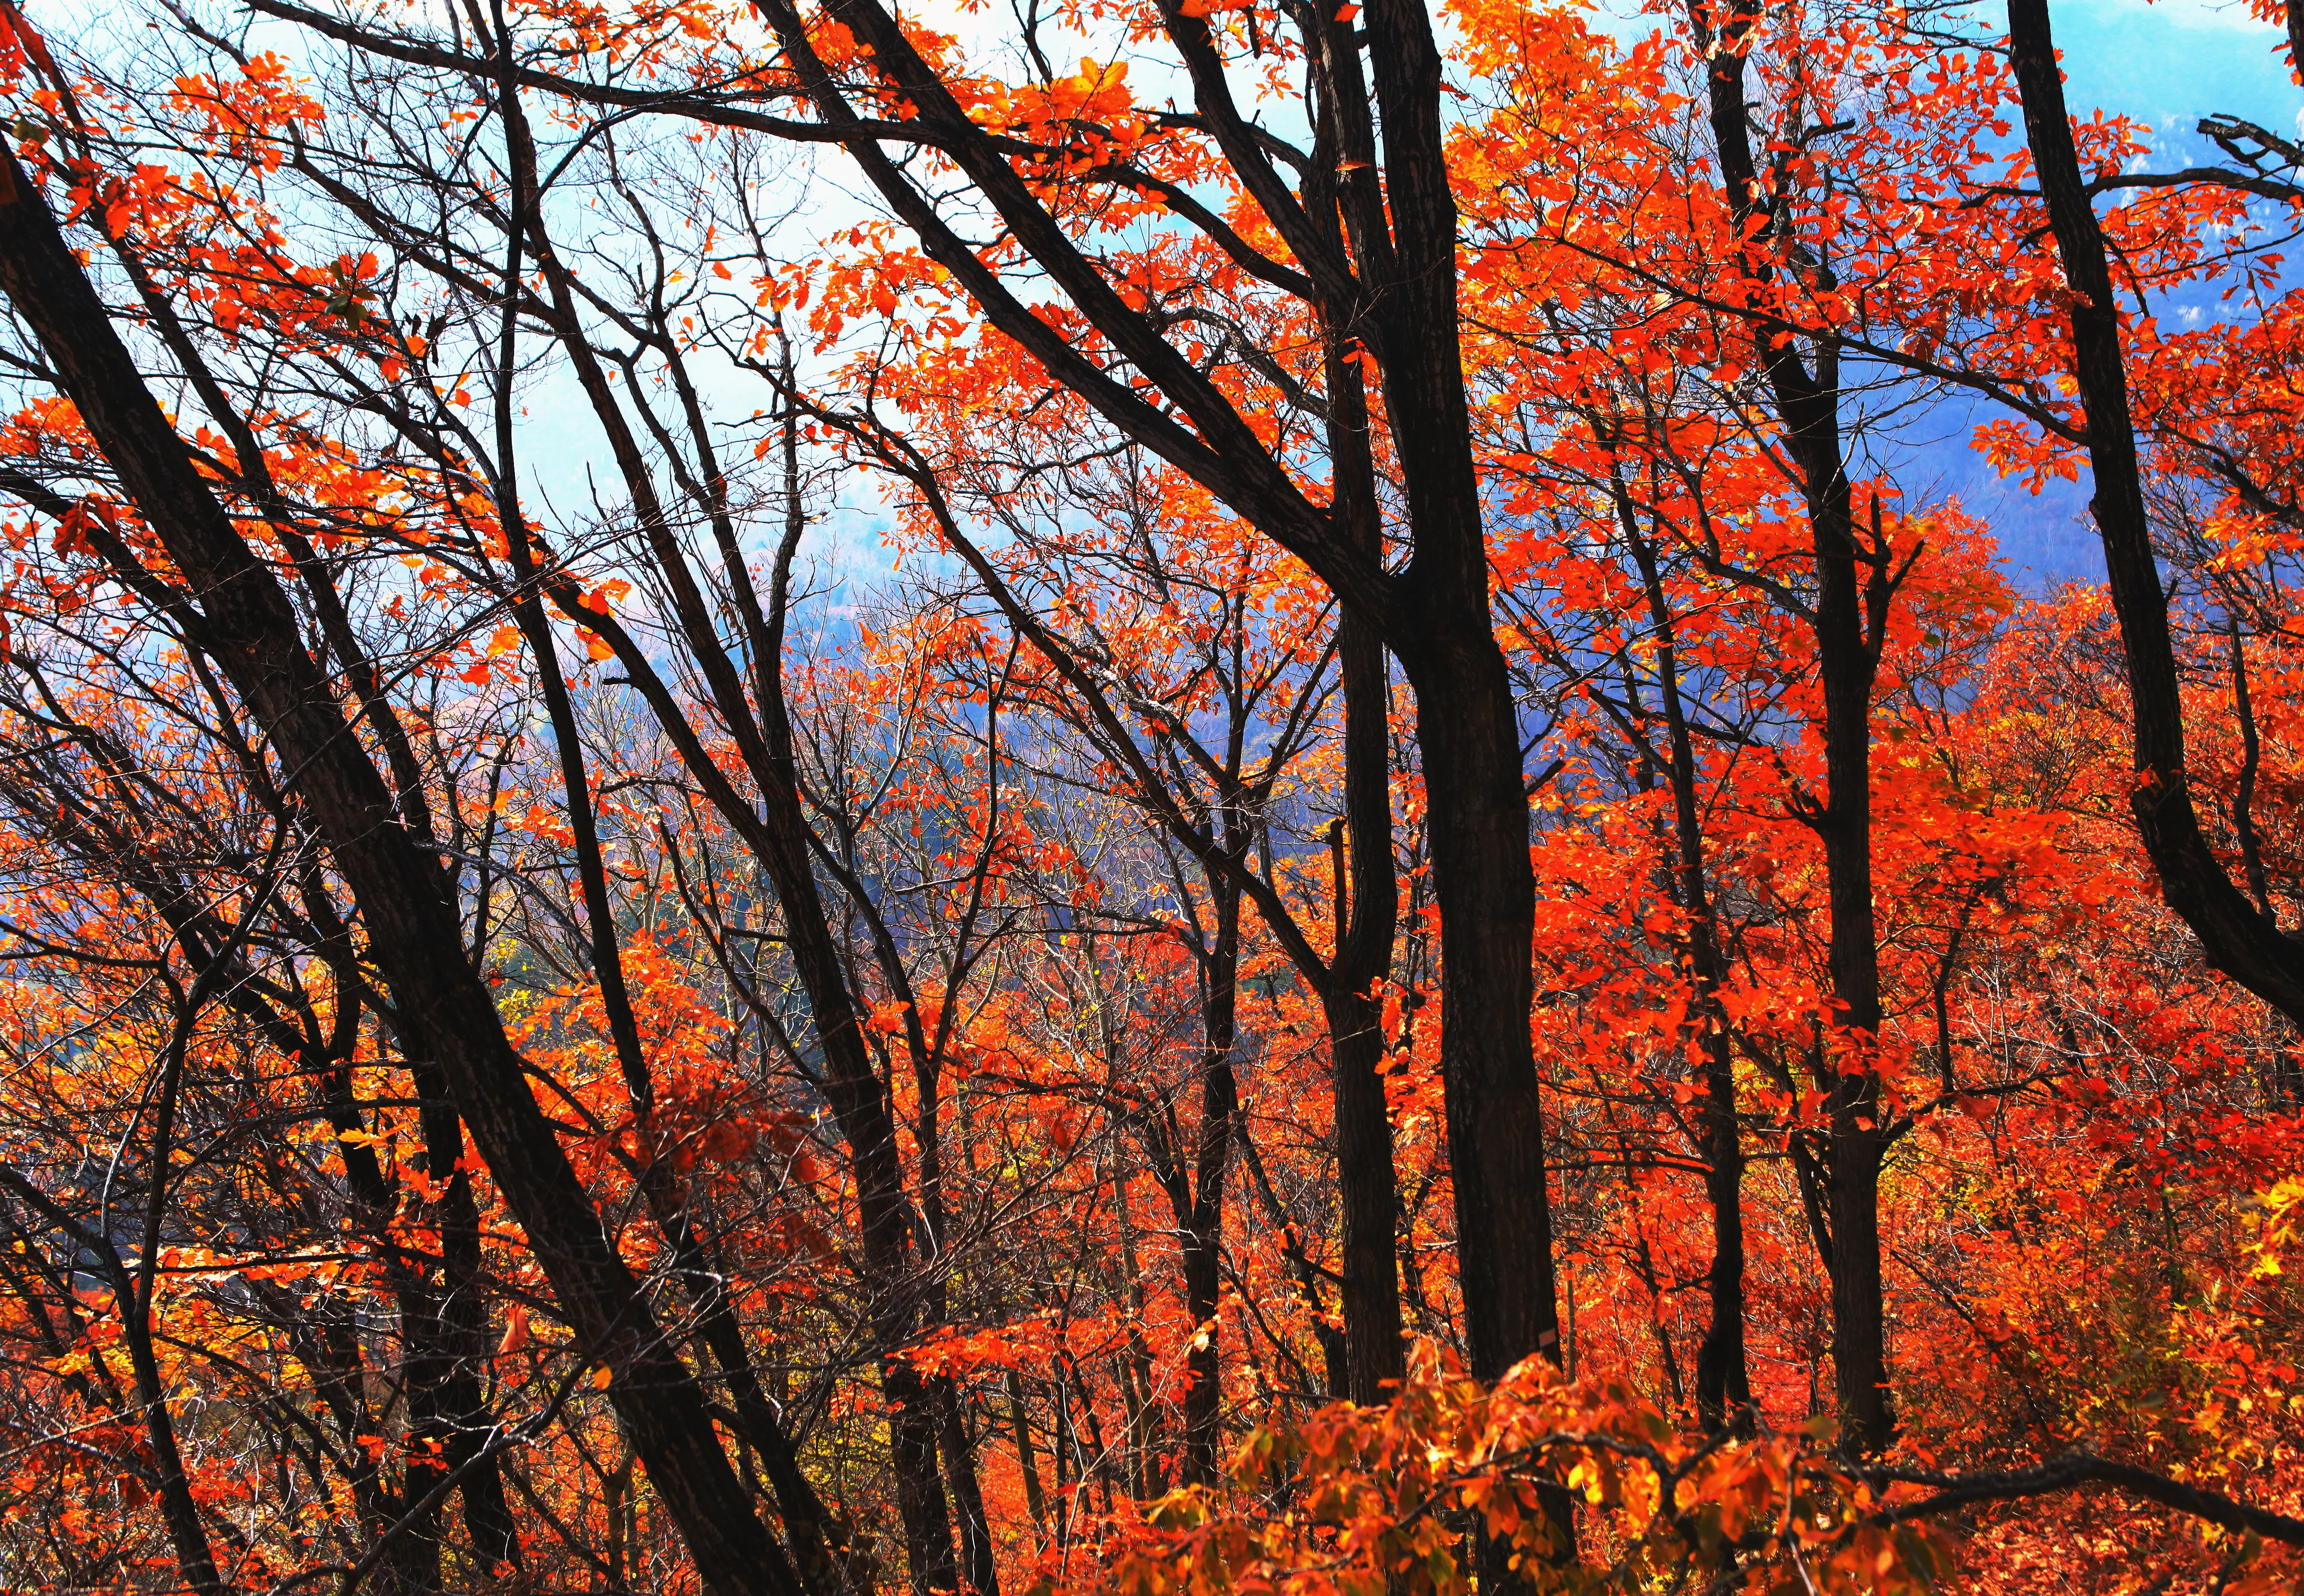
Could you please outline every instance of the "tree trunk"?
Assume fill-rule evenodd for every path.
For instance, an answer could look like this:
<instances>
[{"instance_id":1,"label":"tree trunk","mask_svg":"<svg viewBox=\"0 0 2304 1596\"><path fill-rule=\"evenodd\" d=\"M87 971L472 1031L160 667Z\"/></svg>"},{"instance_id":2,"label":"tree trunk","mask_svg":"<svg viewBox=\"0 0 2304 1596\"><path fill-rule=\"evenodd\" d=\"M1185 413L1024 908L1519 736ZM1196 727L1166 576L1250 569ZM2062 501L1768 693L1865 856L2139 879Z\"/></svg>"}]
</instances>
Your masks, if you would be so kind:
<instances>
[{"instance_id":1,"label":"tree trunk","mask_svg":"<svg viewBox=\"0 0 2304 1596\"><path fill-rule=\"evenodd\" d=\"M1371 1405L1388 1400L1387 1382L1397 1383L1405 1372L1395 1237L1398 1217L1390 1123L1380 1067L1385 1056L1381 1005L1369 996L1339 993L1326 1000L1323 1009L1331 1038L1342 1230L1342 1295L1347 1394L1356 1404Z\"/></svg>"},{"instance_id":2,"label":"tree trunk","mask_svg":"<svg viewBox=\"0 0 2304 1596\"><path fill-rule=\"evenodd\" d=\"M1879 1087L1873 1053L1882 1014L1871 874L1869 707L1886 608L1893 591L1885 541L1860 551L1839 427L1837 361L1830 338L1817 340L1814 374L1803 364L1790 328L1765 317L1754 325L1755 341L1800 483L1813 541L1817 584L1812 619L1825 701L1825 799L1801 811L1824 844L1831 922L1828 960L1835 1042L1822 1051L1819 1087L1827 1094L1827 1199L1834 1247L1834 1371L1844 1444L1866 1453L1886 1446L1894 1427L1887 1385L1876 1188L1886 1141L1878 1121ZM1744 237L1752 237L1770 202L1754 161L1743 75L1757 12L1737 8L1715 37L1699 7L1695 26L1708 52L1709 117L1729 203ZM1775 274L1775 262L1745 245L1741 268L1761 281Z\"/></svg>"},{"instance_id":3,"label":"tree trunk","mask_svg":"<svg viewBox=\"0 0 2304 1596\"><path fill-rule=\"evenodd\" d=\"M2198 934L2209 962L2299 1024L2304 1024L2304 948L2235 885L2201 832L2185 769L2185 738L2178 673L2145 502L2120 339L2117 304L2103 236L2081 173L2054 52L2046 0L2010 0L2011 64L2020 95L2029 149L2071 294L2073 372L2083 404L2094 491L2090 507L2099 528L2113 605L2119 620L2133 714L2134 766L2140 778L2130 797L2139 832L2169 905ZM2298 38L2298 11L2288 11L2291 39Z\"/></svg>"},{"instance_id":4,"label":"tree trunk","mask_svg":"<svg viewBox=\"0 0 2304 1596\"><path fill-rule=\"evenodd\" d=\"M1189 1207L1179 1215L1189 1321L1199 1327L1187 1359L1189 1382L1185 1395L1183 1479L1190 1483L1213 1483L1216 1475L1216 1440L1221 1415L1220 1296L1224 1202L1238 1105L1237 1083L1231 1057L1236 1038L1241 893L1235 882L1210 875L1216 917L1215 941L1202 974L1207 985L1201 1105Z\"/></svg>"},{"instance_id":5,"label":"tree trunk","mask_svg":"<svg viewBox=\"0 0 2304 1596\"><path fill-rule=\"evenodd\" d=\"M1435 890L1441 911L1443 1028L1441 1051L1470 1372L1493 1381L1531 1353L1559 1358L1551 1230L1541 1119L1530 1031L1534 884L1517 707L1488 607L1489 571L1461 364L1454 255L1459 233L1440 116L1441 64L1428 16L1418 0L1375 0L1368 9L1368 54L1382 131L1393 266L1364 322L1376 335L1387 413L1414 535L1414 553L1401 578L1401 614L1388 641L1417 693Z\"/></svg>"},{"instance_id":6,"label":"tree trunk","mask_svg":"<svg viewBox=\"0 0 2304 1596\"><path fill-rule=\"evenodd\" d=\"M1673 620L1662 585L1654 545L1639 535L1629 496L1619 484L1614 495L1619 517L1642 577L1656 647L1656 668L1668 737L1667 773L1673 798L1678 904L1686 917L1695 1000L1690 1008L1700 1032L1706 1094L1702 1127L1707 1195L1712 1215L1714 1254L1707 1277L1712 1315L1697 1356L1695 1399L1707 1432L1716 1434L1735 1426L1752 1407L1745 1338L1745 1249L1741 1206L1743 1170L1729 1019L1716 995L1727 972L1709 891L1693 746L1680 688Z\"/></svg>"},{"instance_id":7,"label":"tree trunk","mask_svg":"<svg viewBox=\"0 0 2304 1596\"><path fill-rule=\"evenodd\" d=\"M1335 899L1334 955L1326 970L1305 972L1318 982L1330 1040L1342 1228L1343 1299L1348 1395L1362 1406L1386 1401L1385 1386L1404 1375L1403 1339L1395 1247L1398 1206L1391 1123L1379 1067L1386 1055L1381 1007L1373 988L1391 972L1398 912L1390 785L1390 682L1383 642L1368 619L1346 609L1338 620L1337 650L1343 703L1343 821L1331 837ZM1348 537L1369 558L1382 558L1382 530L1368 435L1370 423L1360 367L1344 356L1342 333L1324 327L1335 490L1333 513Z\"/></svg>"},{"instance_id":8,"label":"tree trunk","mask_svg":"<svg viewBox=\"0 0 2304 1596\"><path fill-rule=\"evenodd\" d=\"M1526 1355L1558 1355L1550 1214L1545 1182L1543 1134L1529 1026L1534 900L1527 806L1512 699L1501 651L1489 632L1484 601L1476 612L1456 604L1434 616L1427 630L1436 645L1401 655L1417 695L1435 891L1441 910L1442 1068L1470 1366L1476 1377L1494 1381Z\"/></svg>"}]
</instances>

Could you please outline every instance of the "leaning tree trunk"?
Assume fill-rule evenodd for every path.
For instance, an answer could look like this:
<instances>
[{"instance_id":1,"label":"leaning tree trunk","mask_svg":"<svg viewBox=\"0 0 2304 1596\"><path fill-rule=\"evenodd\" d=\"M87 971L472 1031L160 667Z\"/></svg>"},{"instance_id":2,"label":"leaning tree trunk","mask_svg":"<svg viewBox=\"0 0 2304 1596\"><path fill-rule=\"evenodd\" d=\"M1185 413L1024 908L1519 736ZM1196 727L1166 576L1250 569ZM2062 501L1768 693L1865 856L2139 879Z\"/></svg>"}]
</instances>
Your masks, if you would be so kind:
<instances>
[{"instance_id":1,"label":"leaning tree trunk","mask_svg":"<svg viewBox=\"0 0 2304 1596\"><path fill-rule=\"evenodd\" d=\"M2082 401L2095 492L2090 502L2105 552L2108 587L2120 626L2132 708L2134 767L2141 779L2131 789L2130 808L2167 903L2198 935L2209 962L2299 1024L2304 1024L2304 947L2234 883L2201 831L2185 770L2185 738L2178 671L2146 506L2105 244L2080 167L2054 52L2046 0L2010 0L2011 63L2020 97L2030 154L2069 284L2074 374ZM2291 41L2304 36L2298 6L2288 9Z\"/></svg>"}]
</instances>

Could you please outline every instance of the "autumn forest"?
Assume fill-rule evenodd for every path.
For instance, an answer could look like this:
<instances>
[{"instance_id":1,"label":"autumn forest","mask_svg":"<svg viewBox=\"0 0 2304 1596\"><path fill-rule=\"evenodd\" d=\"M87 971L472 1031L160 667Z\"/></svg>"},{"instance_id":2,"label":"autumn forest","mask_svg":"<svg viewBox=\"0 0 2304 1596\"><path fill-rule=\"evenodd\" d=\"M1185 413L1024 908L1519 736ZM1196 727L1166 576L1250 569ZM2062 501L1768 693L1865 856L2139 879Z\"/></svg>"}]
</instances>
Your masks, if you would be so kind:
<instances>
[{"instance_id":1,"label":"autumn forest","mask_svg":"<svg viewBox=\"0 0 2304 1596\"><path fill-rule=\"evenodd\" d=\"M2097 107L2075 95L2083 0L0 0L0 1589L250 1596L1467 1596L1501 1592L2271 1596L2304 1570L2304 0L2226 8L2289 106ZM2087 568L2050 580L2012 542L2024 512L2071 521Z\"/></svg>"}]
</instances>

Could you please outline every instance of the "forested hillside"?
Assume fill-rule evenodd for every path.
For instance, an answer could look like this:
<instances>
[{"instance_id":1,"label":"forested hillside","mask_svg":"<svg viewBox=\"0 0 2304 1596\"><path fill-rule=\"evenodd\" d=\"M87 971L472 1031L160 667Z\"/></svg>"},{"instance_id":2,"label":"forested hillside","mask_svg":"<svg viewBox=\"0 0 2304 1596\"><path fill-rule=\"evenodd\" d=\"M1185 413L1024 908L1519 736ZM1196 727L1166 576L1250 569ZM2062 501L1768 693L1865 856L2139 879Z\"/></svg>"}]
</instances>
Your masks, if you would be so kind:
<instances>
[{"instance_id":1,"label":"forested hillside","mask_svg":"<svg viewBox=\"0 0 2304 1596\"><path fill-rule=\"evenodd\" d=\"M1664 0L1608 12L1556 0L1035 0L899 9L889 0L127 0L111 11L0 9L0 1585L11 1591L785 1596L1465 1596L1469 1592L2274 1593L2304 1580L2304 146L2216 105L2175 131L2068 105L2046 1ZM2027 578L1988 513L1942 487L1981 459L2015 487L2085 501L2102 582ZM2283 72L2304 58L2300 0L2249 0Z\"/></svg>"}]
</instances>

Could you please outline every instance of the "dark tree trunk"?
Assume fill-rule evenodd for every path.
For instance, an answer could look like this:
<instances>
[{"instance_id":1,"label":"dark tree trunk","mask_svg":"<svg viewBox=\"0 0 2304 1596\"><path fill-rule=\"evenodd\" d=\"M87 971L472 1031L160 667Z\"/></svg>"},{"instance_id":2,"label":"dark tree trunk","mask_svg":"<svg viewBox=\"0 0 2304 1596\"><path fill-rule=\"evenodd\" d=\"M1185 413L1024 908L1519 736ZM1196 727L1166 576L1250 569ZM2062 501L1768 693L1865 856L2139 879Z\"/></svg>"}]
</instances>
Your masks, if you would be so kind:
<instances>
[{"instance_id":1,"label":"dark tree trunk","mask_svg":"<svg viewBox=\"0 0 2304 1596\"><path fill-rule=\"evenodd\" d=\"M1343 820L1331 844L1335 887L1334 952L1326 968L1303 971L1319 987L1330 1040L1342 1228L1343 1299L1348 1395L1362 1406L1386 1401L1386 1386L1405 1373L1395 1241L1398 1207L1391 1123L1379 1067L1386 1055L1376 984L1391 972L1398 910L1390 788L1390 681L1383 642L1368 619L1346 609L1338 621L1337 652L1344 709ZM1341 529L1369 558L1382 558L1382 532L1369 434L1370 421L1360 367L1344 355L1343 333L1326 328L1329 430L1336 486L1333 512Z\"/></svg>"},{"instance_id":2,"label":"dark tree trunk","mask_svg":"<svg viewBox=\"0 0 2304 1596\"><path fill-rule=\"evenodd\" d=\"M940 1448L944 1458L947 1482L958 1519L962 1563L970 1589L983 1596L997 1592L997 1574L991 1528L974 1461L975 1448L968 1431L960 1391L949 1378L939 1378L933 1382L932 1396L936 1405Z\"/></svg>"},{"instance_id":3,"label":"dark tree trunk","mask_svg":"<svg viewBox=\"0 0 2304 1596\"><path fill-rule=\"evenodd\" d=\"M2299 1024L2304 1024L2304 948L2236 885L2202 833L2188 781L2180 682L2146 505L2120 339L2117 303L2103 235L2080 165L2044 0L2010 0L2011 64L2019 89L2031 156L2071 294L2073 372L2082 401L2094 488L2091 508L2099 528L2112 602L2120 624L2133 714L2134 766L2141 779L2131 790L2130 809L2169 905L2198 934L2209 962ZM2298 37L2300 10L2291 4L2288 13L2291 41Z\"/></svg>"},{"instance_id":4,"label":"dark tree trunk","mask_svg":"<svg viewBox=\"0 0 2304 1596\"><path fill-rule=\"evenodd\" d=\"M1442 1068L1470 1365L1476 1377L1493 1381L1532 1352L1558 1355L1550 1216L1545 1185L1543 1133L1529 1027L1534 901L1526 801L1513 703L1502 654L1488 630L1483 589L1480 606L1438 604L1426 629L1436 646L1398 653L1416 690L1435 891L1441 906Z\"/></svg>"},{"instance_id":5,"label":"dark tree trunk","mask_svg":"<svg viewBox=\"0 0 2304 1596\"><path fill-rule=\"evenodd\" d=\"M445 1476L472 1462L492 1427L479 1379L489 1347L479 1212L468 1172L460 1168L464 1132L442 1070L419 1063L411 1071L418 1095L427 1174L445 1183L435 1212L443 1256L438 1290L413 1292L403 1302L403 1331L411 1347L407 1375L411 1430L428 1451L420 1461L411 1459L404 1480L404 1498L411 1509ZM498 1466L484 1463L464 1471L458 1489L473 1550L492 1569L519 1560L515 1528ZM402 1533L411 1542L404 1557L418 1559L420 1568L394 1558L394 1565L416 1591L441 1590L440 1508L436 1506Z\"/></svg>"},{"instance_id":6,"label":"dark tree trunk","mask_svg":"<svg viewBox=\"0 0 2304 1596\"><path fill-rule=\"evenodd\" d=\"M1741 1202L1744 1160L1741 1149L1729 1019L1716 995L1727 972L1709 891L1694 751L1680 685L1673 621L1660 579L1655 548L1638 530L1629 496L1618 486L1617 511L1643 579L1656 648L1656 669L1668 737L1667 770L1673 799L1678 904L1686 917L1695 1001L1690 1008L1700 1030L1706 1097L1702 1123L1706 1191L1712 1215L1714 1254L1707 1276L1711 1313L1695 1364L1698 1413L1707 1431L1717 1434L1739 1424L1752 1407L1745 1336L1745 1248Z\"/></svg>"},{"instance_id":7,"label":"dark tree trunk","mask_svg":"<svg viewBox=\"0 0 2304 1596\"><path fill-rule=\"evenodd\" d=\"M1877 1189L1887 1139L1880 1119L1880 1086L1871 1051L1882 1020L1873 903L1869 792L1869 701L1877 654L1865 638L1846 480L1839 470L1836 427L1816 423L1818 453L1828 445L1834 475L1821 496L1811 491L1810 508L1820 577L1817 606L1818 664L1825 689L1827 795L1820 824L1825 854L1832 925L1829 963L1839 1046L1824 1051L1828 1127L1829 1208L1836 1267L1833 1272L1835 1381L1845 1444L1866 1453L1886 1447L1894 1431L1885 1355Z\"/></svg>"},{"instance_id":8,"label":"dark tree trunk","mask_svg":"<svg viewBox=\"0 0 2304 1596\"><path fill-rule=\"evenodd\" d=\"M1398 1215L1390 1125L1382 1077L1377 1072L1385 1056L1380 1002L1366 995L1342 993L1326 999L1323 1009L1331 1040L1342 1230L1342 1306L1344 1323L1345 1393L1354 1402L1369 1406L1390 1399L1387 1382L1397 1383L1405 1372L1395 1237Z\"/></svg>"},{"instance_id":9,"label":"dark tree trunk","mask_svg":"<svg viewBox=\"0 0 2304 1596\"><path fill-rule=\"evenodd\" d=\"M1442 1059L1470 1372L1490 1381L1531 1353L1559 1359L1550 1214L1530 1023L1534 896L1528 798L1516 705L1488 608L1489 570L1462 371L1454 263L1458 230L1441 122L1441 63L1427 14L1418 0L1376 0L1368 10L1370 61L1382 132L1393 266L1363 325L1376 333L1387 412L1416 542L1401 585L1402 615L1387 639L1416 691L1436 894L1441 908Z\"/></svg>"},{"instance_id":10,"label":"dark tree trunk","mask_svg":"<svg viewBox=\"0 0 2304 1596\"><path fill-rule=\"evenodd\" d=\"M1220 1301L1224 1202L1238 1105L1237 1083L1232 1055L1236 1038L1240 944L1240 888L1229 878L1210 878L1216 922L1213 943L1202 969L1206 990L1200 1110L1188 1206L1179 1214L1188 1319L1200 1328L1188 1357L1189 1381L1185 1396L1183 1477L1188 1483L1212 1483L1216 1476L1217 1433L1221 1416Z\"/></svg>"},{"instance_id":11,"label":"dark tree trunk","mask_svg":"<svg viewBox=\"0 0 2304 1596\"><path fill-rule=\"evenodd\" d=\"M1825 704L1826 798L1801 811L1824 844L1831 922L1828 958L1835 1044L1822 1051L1818 1086L1827 1094L1827 1195L1834 1252L1834 1369L1843 1444L1866 1453L1885 1447L1894 1431L1885 1355L1877 1206L1879 1176L1887 1139L1879 1119L1879 1083L1872 1055L1882 1015L1871 869L1869 708L1885 614L1894 587L1884 539L1860 548L1840 432L1837 359L1830 338L1818 339L1810 372L1789 328L1765 317L1753 325L1755 340L1800 484L1811 530L1817 581L1812 620ZM1758 13L1740 6L1715 36L1698 8L1697 31L1709 52L1709 116L1731 208L1747 234L1775 222L1753 155L1743 73ZM1764 280L1779 268L1755 249L1743 258L1743 269Z\"/></svg>"}]
</instances>

